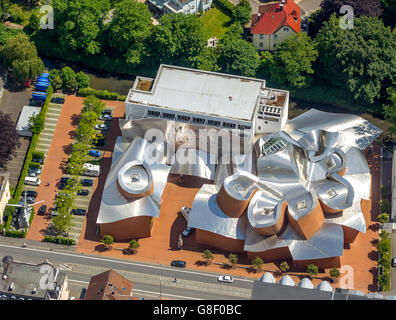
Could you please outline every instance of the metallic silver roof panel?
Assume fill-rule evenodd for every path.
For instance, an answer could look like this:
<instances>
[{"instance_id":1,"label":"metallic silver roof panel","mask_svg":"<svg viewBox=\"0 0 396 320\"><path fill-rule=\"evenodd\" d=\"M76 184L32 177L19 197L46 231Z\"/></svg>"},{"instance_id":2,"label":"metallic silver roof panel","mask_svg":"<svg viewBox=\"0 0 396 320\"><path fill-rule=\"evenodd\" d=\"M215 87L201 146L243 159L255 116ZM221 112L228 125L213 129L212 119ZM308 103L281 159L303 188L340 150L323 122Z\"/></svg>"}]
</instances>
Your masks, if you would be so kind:
<instances>
[{"instance_id":1,"label":"metallic silver roof panel","mask_svg":"<svg viewBox=\"0 0 396 320\"><path fill-rule=\"evenodd\" d=\"M298 141L300 140L302 134L296 134L296 130L308 133L314 130L322 130L332 132L340 132L339 141L340 145L348 145L356 147L362 150L366 149L368 145L372 143L383 131L362 118L351 114L341 114L324 112L314 109L309 110L293 119L288 121L283 130Z\"/></svg>"},{"instance_id":2,"label":"metallic silver roof panel","mask_svg":"<svg viewBox=\"0 0 396 320\"><path fill-rule=\"evenodd\" d=\"M155 163L151 165L144 161L145 155L150 149L150 142L139 137L136 137L123 153L113 163L106 180L102 197L97 223L110 223L136 216L146 216L159 217L159 206L162 193L164 189L169 171L169 166L162 164ZM117 179L119 171L128 163L132 161L136 161L144 163L145 168L151 172L154 186L152 194L132 201L125 198L119 191L117 185Z\"/></svg>"},{"instance_id":3,"label":"metallic silver roof panel","mask_svg":"<svg viewBox=\"0 0 396 320\"><path fill-rule=\"evenodd\" d=\"M235 239L245 240L245 232L247 221L245 214L238 218L231 218L222 211L219 207L216 200L217 191L216 186L204 184L194 199L188 223L188 227L197 228Z\"/></svg>"},{"instance_id":4,"label":"metallic silver roof panel","mask_svg":"<svg viewBox=\"0 0 396 320\"><path fill-rule=\"evenodd\" d=\"M361 208L361 199L355 199L351 207L344 209L340 215L327 215L325 219L325 223L330 223L339 225L343 225L349 227L363 233L367 232L366 231L366 223Z\"/></svg>"}]
</instances>

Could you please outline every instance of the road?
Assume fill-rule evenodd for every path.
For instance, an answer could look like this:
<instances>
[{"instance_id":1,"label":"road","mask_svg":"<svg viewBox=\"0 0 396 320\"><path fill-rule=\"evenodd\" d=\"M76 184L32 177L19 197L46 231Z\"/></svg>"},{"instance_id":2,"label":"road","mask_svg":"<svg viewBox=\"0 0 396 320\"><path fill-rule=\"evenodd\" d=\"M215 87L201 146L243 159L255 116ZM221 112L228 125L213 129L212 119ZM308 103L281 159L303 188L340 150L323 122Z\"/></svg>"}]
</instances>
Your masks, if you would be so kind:
<instances>
[{"instance_id":1,"label":"road","mask_svg":"<svg viewBox=\"0 0 396 320\"><path fill-rule=\"evenodd\" d=\"M50 251L49 247L39 244L35 246L29 244L25 249L18 244L9 244L4 241L0 241L0 258L7 255L13 256L14 261L37 264L47 259L56 267L67 273L72 296L79 298L82 289L87 288L90 278L94 275L110 269L115 270L133 282L133 295L139 298L150 299L158 299L161 295L162 299L179 300L210 300L219 299L223 300L244 299L250 299L253 286L253 280L238 278L231 284L217 283L218 274L207 273L184 269L179 269L166 266L104 258L91 255L76 253L67 249L54 249Z\"/></svg>"}]
</instances>

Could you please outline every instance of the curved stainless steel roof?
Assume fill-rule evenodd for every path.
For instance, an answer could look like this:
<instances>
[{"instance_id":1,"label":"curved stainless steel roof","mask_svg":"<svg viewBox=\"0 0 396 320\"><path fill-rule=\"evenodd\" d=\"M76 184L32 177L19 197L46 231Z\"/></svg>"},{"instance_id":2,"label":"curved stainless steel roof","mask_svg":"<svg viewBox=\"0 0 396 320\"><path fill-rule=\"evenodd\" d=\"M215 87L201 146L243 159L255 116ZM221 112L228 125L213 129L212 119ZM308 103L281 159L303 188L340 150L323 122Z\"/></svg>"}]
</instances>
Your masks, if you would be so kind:
<instances>
[{"instance_id":1,"label":"curved stainless steel roof","mask_svg":"<svg viewBox=\"0 0 396 320\"><path fill-rule=\"evenodd\" d=\"M333 290L333 289L329 282L328 282L324 280L315 288L322 291L332 292Z\"/></svg>"},{"instance_id":2,"label":"curved stainless steel roof","mask_svg":"<svg viewBox=\"0 0 396 320\"><path fill-rule=\"evenodd\" d=\"M217 193L218 191L214 185L210 185L204 184L196 195L192 206L188 223L188 227L197 228L208 231L231 238L243 240L245 239L245 232L247 221L245 214L238 218L232 218L225 214L219 207L216 200Z\"/></svg>"},{"instance_id":3,"label":"curved stainless steel roof","mask_svg":"<svg viewBox=\"0 0 396 320\"><path fill-rule=\"evenodd\" d=\"M237 200L242 201L249 199L252 194L257 188L258 177L251 174L247 172L239 171L239 172L226 178L223 183L224 190L226 191L228 195Z\"/></svg>"},{"instance_id":4,"label":"curved stainless steel roof","mask_svg":"<svg viewBox=\"0 0 396 320\"><path fill-rule=\"evenodd\" d=\"M248 218L250 225L256 228L265 228L276 224L281 217L282 211L281 210L285 200L276 198L274 196L263 190L258 190L252 198L249 204L248 209Z\"/></svg>"},{"instance_id":5,"label":"curved stainless steel roof","mask_svg":"<svg viewBox=\"0 0 396 320\"><path fill-rule=\"evenodd\" d=\"M284 276L279 280L278 284L288 286L295 286L295 282L294 281L290 276L286 275Z\"/></svg>"},{"instance_id":6,"label":"curved stainless steel roof","mask_svg":"<svg viewBox=\"0 0 396 320\"><path fill-rule=\"evenodd\" d=\"M298 284L297 286L303 288L310 289L314 289L314 286L311 280L307 278L303 278Z\"/></svg>"},{"instance_id":7,"label":"curved stainless steel roof","mask_svg":"<svg viewBox=\"0 0 396 320\"><path fill-rule=\"evenodd\" d=\"M153 178L150 170L145 162L141 160L134 160L136 161L131 161L123 165L117 174L117 180L120 186L123 190L129 194L133 195L145 193L151 189L153 182Z\"/></svg>"},{"instance_id":8,"label":"curved stainless steel roof","mask_svg":"<svg viewBox=\"0 0 396 320\"><path fill-rule=\"evenodd\" d=\"M261 282L270 283L274 283L275 285L276 281L276 280L272 274L268 272L266 272L260 279Z\"/></svg>"},{"instance_id":9,"label":"curved stainless steel roof","mask_svg":"<svg viewBox=\"0 0 396 320\"><path fill-rule=\"evenodd\" d=\"M140 137L136 137L130 145L124 151L113 164L107 177L102 197L97 223L110 223L136 216L149 216L158 217L159 213L159 207L162 194L166 183L169 170L169 166L163 164L157 163L150 165L144 161L146 154L153 145ZM150 195L134 200L128 200L120 193L117 187L117 180L120 170L122 172L126 165L128 166L132 163L140 163L145 169L148 175L152 177L153 191Z\"/></svg>"}]
</instances>

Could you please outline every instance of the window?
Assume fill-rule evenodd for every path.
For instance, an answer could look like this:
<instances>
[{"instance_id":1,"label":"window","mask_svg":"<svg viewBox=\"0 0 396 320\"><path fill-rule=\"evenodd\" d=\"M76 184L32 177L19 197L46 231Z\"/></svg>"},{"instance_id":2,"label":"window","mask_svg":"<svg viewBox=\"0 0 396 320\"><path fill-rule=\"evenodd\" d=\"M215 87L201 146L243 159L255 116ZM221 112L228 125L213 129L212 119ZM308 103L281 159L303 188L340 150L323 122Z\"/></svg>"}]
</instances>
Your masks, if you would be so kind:
<instances>
[{"instance_id":1,"label":"window","mask_svg":"<svg viewBox=\"0 0 396 320\"><path fill-rule=\"evenodd\" d=\"M332 188L327 192L328 195L331 199L337 196L338 195L336 191Z\"/></svg>"},{"instance_id":2,"label":"window","mask_svg":"<svg viewBox=\"0 0 396 320\"><path fill-rule=\"evenodd\" d=\"M334 159L331 158L325 162L325 164L328 169L332 169L332 168L336 167L336 163L335 163Z\"/></svg>"},{"instance_id":3,"label":"window","mask_svg":"<svg viewBox=\"0 0 396 320\"><path fill-rule=\"evenodd\" d=\"M234 128L237 126L233 123L223 122L223 127L228 128Z\"/></svg>"},{"instance_id":4,"label":"window","mask_svg":"<svg viewBox=\"0 0 396 320\"><path fill-rule=\"evenodd\" d=\"M297 209L299 210L307 208L307 205L305 200L300 200L302 201L297 201Z\"/></svg>"},{"instance_id":5,"label":"window","mask_svg":"<svg viewBox=\"0 0 396 320\"><path fill-rule=\"evenodd\" d=\"M163 118L170 119L174 119L175 118L175 114L169 113L165 113L164 111L163 116Z\"/></svg>"},{"instance_id":6,"label":"window","mask_svg":"<svg viewBox=\"0 0 396 320\"><path fill-rule=\"evenodd\" d=\"M289 28L288 27L284 27L283 30L285 31L289 31Z\"/></svg>"},{"instance_id":7,"label":"window","mask_svg":"<svg viewBox=\"0 0 396 320\"><path fill-rule=\"evenodd\" d=\"M160 112L158 111L148 110L148 116L153 117L160 117Z\"/></svg>"},{"instance_id":8,"label":"window","mask_svg":"<svg viewBox=\"0 0 396 320\"><path fill-rule=\"evenodd\" d=\"M140 174L138 173L134 174L132 174L131 177L131 182L138 182L142 179L140 179Z\"/></svg>"},{"instance_id":9,"label":"window","mask_svg":"<svg viewBox=\"0 0 396 320\"><path fill-rule=\"evenodd\" d=\"M252 128L250 126L244 125L238 125L238 128L241 129L245 130L249 130Z\"/></svg>"},{"instance_id":10,"label":"window","mask_svg":"<svg viewBox=\"0 0 396 320\"><path fill-rule=\"evenodd\" d=\"M201 118L194 118L193 117L192 122L197 123L204 124L205 123L205 119Z\"/></svg>"},{"instance_id":11,"label":"window","mask_svg":"<svg viewBox=\"0 0 396 320\"><path fill-rule=\"evenodd\" d=\"M279 119L276 119L268 117L264 117L263 119L269 121L275 122L279 122Z\"/></svg>"},{"instance_id":12,"label":"window","mask_svg":"<svg viewBox=\"0 0 396 320\"><path fill-rule=\"evenodd\" d=\"M190 117L188 116L178 115L177 119L181 121L186 121L187 123L190 119Z\"/></svg>"},{"instance_id":13,"label":"window","mask_svg":"<svg viewBox=\"0 0 396 320\"><path fill-rule=\"evenodd\" d=\"M273 36L273 40L277 41L275 40L277 40L277 36L276 34Z\"/></svg>"},{"instance_id":14,"label":"window","mask_svg":"<svg viewBox=\"0 0 396 320\"><path fill-rule=\"evenodd\" d=\"M264 35L262 34L260 34L260 39L264 39Z\"/></svg>"},{"instance_id":15,"label":"window","mask_svg":"<svg viewBox=\"0 0 396 320\"><path fill-rule=\"evenodd\" d=\"M216 126L220 126L220 121L210 120L208 120L208 125Z\"/></svg>"},{"instance_id":16,"label":"window","mask_svg":"<svg viewBox=\"0 0 396 320\"><path fill-rule=\"evenodd\" d=\"M260 42L259 45L262 49L263 46L263 42Z\"/></svg>"}]
</instances>

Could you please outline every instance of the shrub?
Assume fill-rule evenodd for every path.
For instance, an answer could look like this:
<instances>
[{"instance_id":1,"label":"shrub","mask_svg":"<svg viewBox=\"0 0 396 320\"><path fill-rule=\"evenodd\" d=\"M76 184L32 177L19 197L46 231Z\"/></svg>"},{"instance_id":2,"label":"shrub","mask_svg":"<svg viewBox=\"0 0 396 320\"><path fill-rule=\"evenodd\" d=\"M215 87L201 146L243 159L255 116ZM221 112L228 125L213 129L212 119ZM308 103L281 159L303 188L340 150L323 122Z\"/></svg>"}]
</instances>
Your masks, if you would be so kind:
<instances>
[{"instance_id":1,"label":"shrub","mask_svg":"<svg viewBox=\"0 0 396 320\"><path fill-rule=\"evenodd\" d=\"M283 261L279 266L279 267L282 273L283 272L287 272L290 268L287 262L285 261Z\"/></svg>"},{"instance_id":2,"label":"shrub","mask_svg":"<svg viewBox=\"0 0 396 320\"><path fill-rule=\"evenodd\" d=\"M261 268L264 262L263 262L262 258L258 257L257 257L251 262L254 267L256 271L261 271Z\"/></svg>"},{"instance_id":3,"label":"shrub","mask_svg":"<svg viewBox=\"0 0 396 320\"><path fill-rule=\"evenodd\" d=\"M44 159L45 154L42 152L35 151L33 152L32 153L32 158L37 158Z\"/></svg>"},{"instance_id":4,"label":"shrub","mask_svg":"<svg viewBox=\"0 0 396 320\"><path fill-rule=\"evenodd\" d=\"M238 262L238 256L235 254L230 253L228 258L229 258L230 263L233 265L237 264Z\"/></svg>"},{"instance_id":5,"label":"shrub","mask_svg":"<svg viewBox=\"0 0 396 320\"><path fill-rule=\"evenodd\" d=\"M307 274L312 275L310 276L314 275L317 275L319 272L318 267L314 264L309 264L307 267L307 271L306 269Z\"/></svg>"},{"instance_id":6,"label":"shrub","mask_svg":"<svg viewBox=\"0 0 396 320\"><path fill-rule=\"evenodd\" d=\"M385 213L381 213L383 214L378 215L378 219L380 223L388 223L389 221L389 214Z\"/></svg>"},{"instance_id":7,"label":"shrub","mask_svg":"<svg viewBox=\"0 0 396 320\"><path fill-rule=\"evenodd\" d=\"M90 79L88 75L85 73L81 71L77 73L76 74L76 80L78 84L79 89L81 88L85 88L89 87L90 83Z\"/></svg>"},{"instance_id":8,"label":"shrub","mask_svg":"<svg viewBox=\"0 0 396 320\"><path fill-rule=\"evenodd\" d=\"M221 10L228 15L232 17L233 16L233 12L235 8L235 7L230 1L226 0L214 0L213 2L216 6L217 7Z\"/></svg>"},{"instance_id":9,"label":"shrub","mask_svg":"<svg viewBox=\"0 0 396 320\"><path fill-rule=\"evenodd\" d=\"M330 276L334 278L338 278L340 275L340 271L335 267L331 269L330 272Z\"/></svg>"},{"instance_id":10,"label":"shrub","mask_svg":"<svg viewBox=\"0 0 396 320\"><path fill-rule=\"evenodd\" d=\"M86 97L92 95L98 98L108 100L117 100L124 101L126 100L126 96L120 95L116 93L110 92L106 90L97 90L90 88L81 88L83 89L79 89L78 94L79 96Z\"/></svg>"},{"instance_id":11,"label":"shrub","mask_svg":"<svg viewBox=\"0 0 396 320\"><path fill-rule=\"evenodd\" d=\"M63 68L62 67L61 74L60 74L63 84L63 88L69 91L73 92L77 90L78 90L78 83L76 79L76 75L73 69L67 66Z\"/></svg>"},{"instance_id":12,"label":"shrub","mask_svg":"<svg viewBox=\"0 0 396 320\"><path fill-rule=\"evenodd\" d=\"M6 236L18 238L24 238L26 235L24 231L14 230L7 230L6 228L5 234Z\"/></svg>"},{"instance_id":13,"label":"shrub","mask_svg":"<svg viewBox=\"0 0 396 320\"><path fill-rule=\"evenodd\" d=\"M205 260L206 264L209 265L214 258L214 257L211 251L207 249L203 252L203 255L202 255Z\"/></svg>"},{"instance_id":14,"label":"shrub","mask_svg":"<svg viewBox=\"0 0 396 320\"><path fill-rule=\"evenodd\" d=\"M48 235L44 236L44 241L49 242L60 244L71 245L75 244L74 240L70 238L63 237L57 236L51 236Z\"/></svg>"},{"instance_id":15,"label":"shrub","mask_svg":"<svg viewBox=\"0 0 396 320\"><path fill-rule=\"evenodd\" d=\"M41 168L41 164L37 162L30 162L29 167L30 168L34 168L39 169Z\"/></svg>"}]
</instances>

